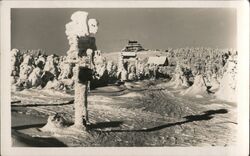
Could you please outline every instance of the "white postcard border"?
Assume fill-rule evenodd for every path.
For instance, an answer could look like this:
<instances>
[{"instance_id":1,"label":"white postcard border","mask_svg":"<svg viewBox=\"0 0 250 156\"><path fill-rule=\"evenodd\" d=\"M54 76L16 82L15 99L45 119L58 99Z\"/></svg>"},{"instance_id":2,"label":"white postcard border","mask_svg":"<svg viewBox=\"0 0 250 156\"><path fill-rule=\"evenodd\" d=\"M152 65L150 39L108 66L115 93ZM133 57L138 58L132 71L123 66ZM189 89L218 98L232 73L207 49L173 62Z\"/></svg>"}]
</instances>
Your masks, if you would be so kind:
<instances>
[{"instance_id":1,"label":"white postcard border","mask_svg":"<svg viewBox=\"0 0 250 156\"><path fill-rule=\"evenodd\" d=\"M1 4L1 79L1 154L5 155L35 155L39 156L54 155L100 155L104 156L121 155L127 155L131 156L136 155L152 155L156 156L161 155L220 155L248 155L249 135L249 10L247 1L169 1L3 1ZM64 148L29 148L11 147L11 128L10 87L10 81L9 77L10 73L10 48L11 38L10 34L11 30L10 12L11 8L237 8L237 49L239 52L239 70L237 86L239 86L237 91L238 101L238 145L231 147L84 147L74 148L70 147Z\"/></svg>"}]
</instances>

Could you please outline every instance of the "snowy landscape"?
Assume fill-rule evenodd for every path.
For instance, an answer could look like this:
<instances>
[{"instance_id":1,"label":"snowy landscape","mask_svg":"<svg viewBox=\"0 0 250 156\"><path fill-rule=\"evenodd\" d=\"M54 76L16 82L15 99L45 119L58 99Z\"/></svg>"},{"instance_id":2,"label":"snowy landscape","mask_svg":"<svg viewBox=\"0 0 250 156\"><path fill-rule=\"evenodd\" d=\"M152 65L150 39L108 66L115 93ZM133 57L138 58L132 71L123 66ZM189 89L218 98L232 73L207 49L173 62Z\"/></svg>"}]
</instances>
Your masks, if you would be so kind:
<instances>
[{"instance_id":1,"label":"snowy landscape","mask_svg":"<svg viewBox=\"0 0 250 156\"><path fill-rule=\"evenodd\" d=\"M238 51L231 48L226 49L203 47L192 47L157 49L146 49L147 45L142 46L138 40L129 40L121 51L104 53L96 47L95 38L99 24L97 20L87 18L88 13L79 11L73 14L69 23L65 25L65 31L69 44L69 48L65 55L49 54L43 50L27 50L11 49L11 112L12 146L17 147L111 147L172 146L224 146L232 146L236 144L237 110L236 95L237 83L237 61ZM80 72L84 69L83 74Z\"/></svg>"},{"instance_id":2,"label":"snowy landscape","mask_svg":"<svg viewBox=\"0 0 250 156\"><path fill-rule=\"evenodd\" d=\"M89 98L89 102L90 122L93 124L89 134L81 139L77 135L59 135L56 138L68 146L194 146L198 145L217 146L225 146L235 144L235 131L237 124L237 106L234 100L235 89L229 86L230 82L220 80L234 78L235 73L232 74L232 69L225 69L221 79L207 83L202 76L190 77L193 81L188 81L185 74L175 66L172 66L175 70L171 74L172 78L167 79L163 77L155 79L147 78L140 80L135 80L126 82L120 85L116 84L107 84L106 86L98 87L90 91ZM12 91L12 124L14 133L22 133L39 140L49 142L48 136L55 137L55 135L44 133L39 130L47 121L48 116L61 112L69 123L73 122L74 115L73 114L74 110L73 99L74 101L73 89L66 89L57 84L58 88L54 87L45 87L51 83L49 81L43 89L40 85ZM70 81L70 79L53 80L65 87L64 81ZM237 64L228 61L225 67L230 68L230 63ZM19 87L13 85L14 90ZM19 127L19 123L26 124ZM189 82L194 84L189 86ZM207 89L212 87L214 90ZM155 54L160 52L151 52Z\"/></svg>"}]
</instances>

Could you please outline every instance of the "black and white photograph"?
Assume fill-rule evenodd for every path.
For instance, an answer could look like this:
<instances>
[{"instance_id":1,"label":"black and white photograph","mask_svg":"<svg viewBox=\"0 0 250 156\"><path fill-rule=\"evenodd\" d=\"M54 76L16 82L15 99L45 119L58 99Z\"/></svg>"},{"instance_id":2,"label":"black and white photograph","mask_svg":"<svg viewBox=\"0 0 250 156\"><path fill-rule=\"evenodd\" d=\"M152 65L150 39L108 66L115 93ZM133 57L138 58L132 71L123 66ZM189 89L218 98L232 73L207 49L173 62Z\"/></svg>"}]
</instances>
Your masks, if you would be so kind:
<instances>
[{"instance_id":1,"label":"black and white photograph","mask_svg":"<svg viewBox=\"0 0 250 156\"><path fill-rule=\"evenodd\" d=\"M249 79L238 75L242 70L239 62L241 58L249 57L249 51L241 51L239 37L239 7L172 7L165 4L161 7L159 1L157 7L146 5L142 2L132 7L125 7L113 5L101 7L92 2L90 6L48 7L9 7L9 33L10 42L7 50L2 53L8 66L5 70L1 69L1 74L8 78L8 89L4 89L9 99L9 103L1 103L1 110L8 114L9 120L9 137L10 148L27 149L36 147L36 149L71 148L106 147L113 148L126 147L131 152L131 147L164 148L216 148L229 149L223 155L237 152L230 148L238 147L239 141L239 120L240 110L248 109L244 87L240 88L241 82ZM0 83L3 87L3 76ZM246 81L245 88L250 85ZM212 155L219 154L212 151Z\"/></svg>"}]
</instances>

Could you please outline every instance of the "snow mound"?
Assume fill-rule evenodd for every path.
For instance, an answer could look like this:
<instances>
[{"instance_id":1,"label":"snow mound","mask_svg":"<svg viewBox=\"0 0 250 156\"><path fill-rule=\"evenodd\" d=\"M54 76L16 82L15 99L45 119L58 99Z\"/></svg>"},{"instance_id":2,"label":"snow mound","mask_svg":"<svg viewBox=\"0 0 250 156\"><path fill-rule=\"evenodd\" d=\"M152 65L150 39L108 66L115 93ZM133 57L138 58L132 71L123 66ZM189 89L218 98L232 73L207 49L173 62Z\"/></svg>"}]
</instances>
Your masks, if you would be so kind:
<instances>
[{"instance_id":1,"label":"snow mound","mask_svg":"<svg viewBox=\"0 0 250 156\"><path fill-rule=\"evenodd\" d=\"M51 115L48 117L47 124L39 130L46 132L57 132L59 128L60 129L65 128L67 126L65 118L61 115L57 113L58 114L52 115Z\"/></svg>"},{"instance_id":2,"label":"snow mound","mask_svg":"<svg viewBox=\"0 0 250 156\"><path fill-rule=\"evenodd\" d=\"M172 78L167 84L167 86L172 87L176 89L183 88L188 88L189 86L188 80L187 79L183 71L182 67L178 64L177 65L175 71L175 73Z\"/></svg>"},{"instance_id":3,"label":"snow mound","mask_svg":"<svg viewBox=\"0 0 250 156\"><path fill-rule=\"evenodd\" d=\"M181 92L182 95L195 96L200 95L204 95L208 94L207 89L207 85L206 87L205 81L202 75L196 75L194 81L193 85L187 89Z\"/></svg>"},{"instance_id":4,"label":"snow mound","mask_svg":"<svg viewBox=\"0 0 250 156\"><path fill-rule=\"evenodd\" d=\"M184 76L177 75L177 79L175 79L175 81L173 83L173 88L177 89L180 88L188 88L189 86L188 81L187 83L187 78Z\"/></svg>"},{"instance_id":5,"label":"snow mound","mask_svg":"<svg viewBox=\"0 0 250 156\"><path fill-rule=\"evenodd\" d=\"M77 125L68 126L70 125L68 121L66 121L66 120L62 114L58 113L54 114L56 115L51 115L48 117L47 124L43 127L39 129L44 132L48 132L53 134L53 136L58 137L62 137L69 136L74 137L74 135L81 135L79 136L83 137L89 134L86 131L86 127L84 125L80 126L75 126Z\"/></svg>"},{"instance_id":6,"label":"snow mound","mask_svg":"<svg viewBox=\"0 0 250 156\"><path fill-rule=\"evenodd\" d=\"M236 102L236 83L237 83L236 79L237 69L237 65L236 61L230 60L229 58L229 60L225 66L226 70L222 77L220 86L219 90L215 93L215 95L218 99L223 100L230 102Z\"/></svg>"},{"instance_id":7,"label":"snow mound","mask_svg":"<svg viewBox=\"0 0 250 156\"><path fill-rule=\"evenodd\" d=\"M220 85L219 81L215 78L213 77L211 80L211 88L208 90L213 91L217 91L219 89Z\"/></svg>"}]
</instances>

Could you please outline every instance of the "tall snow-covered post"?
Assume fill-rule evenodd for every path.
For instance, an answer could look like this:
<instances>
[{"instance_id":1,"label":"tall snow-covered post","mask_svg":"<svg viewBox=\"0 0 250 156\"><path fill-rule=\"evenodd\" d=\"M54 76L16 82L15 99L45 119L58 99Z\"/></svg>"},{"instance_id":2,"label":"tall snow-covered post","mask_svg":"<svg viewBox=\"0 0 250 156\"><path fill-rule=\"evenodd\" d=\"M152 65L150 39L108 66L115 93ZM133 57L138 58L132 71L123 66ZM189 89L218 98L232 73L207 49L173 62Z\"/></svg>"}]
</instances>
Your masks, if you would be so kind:
<instances>
[{"instance_id":1,"label":"tall snow-covered post","mask_svg":"<svg viewBox=\"0 0 250 156\"><path fill-rule=\"evenodd\" d=\"M92 74L91 70L94 64L93 59L93 52L97 50L94 36L97 31L98 27L98 22L94 19L88 19L88 13L83 11L78 11L73 13L71 17L72 21L66 24L66 34L69 41L70 48L67 52L67 56L70 61L69 62L74 64L75 66L73 70L74 71L75 91L74 103L75 105L75 119L74 124L75 128L80 129L86 129L84 123L88 123L88 112L87 108L88 100L87 102L88 86L90 79L91 81Z\"/></svg>"}]
</instances>

